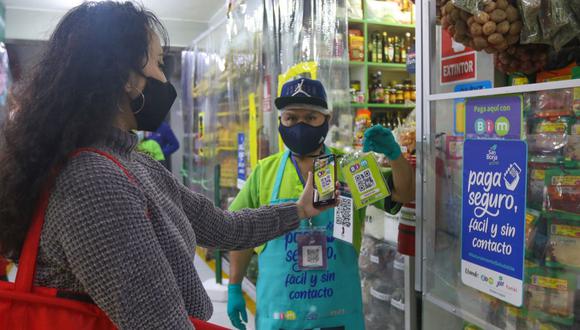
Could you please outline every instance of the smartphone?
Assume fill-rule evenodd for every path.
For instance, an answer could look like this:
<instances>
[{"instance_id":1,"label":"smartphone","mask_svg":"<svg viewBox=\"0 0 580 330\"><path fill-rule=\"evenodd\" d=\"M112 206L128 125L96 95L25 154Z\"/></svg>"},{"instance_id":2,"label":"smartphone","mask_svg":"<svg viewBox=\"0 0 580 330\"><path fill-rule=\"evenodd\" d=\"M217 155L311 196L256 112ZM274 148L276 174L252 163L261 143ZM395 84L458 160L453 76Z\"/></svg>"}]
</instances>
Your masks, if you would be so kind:
<instances>
[{"instance_id":1,"label":"smartphone","mask_svg":"<svg viewBox=\"0 0 580 330\"><path fill-rule=\"evenodd\" d=\"M314 198L313 203L315 207L330 205L334 204L336 200L335 192L336 190L337 170L336 157L333 153L328 155L324 155L319 157L314 160Z\"/></svg>"}]
</instances>

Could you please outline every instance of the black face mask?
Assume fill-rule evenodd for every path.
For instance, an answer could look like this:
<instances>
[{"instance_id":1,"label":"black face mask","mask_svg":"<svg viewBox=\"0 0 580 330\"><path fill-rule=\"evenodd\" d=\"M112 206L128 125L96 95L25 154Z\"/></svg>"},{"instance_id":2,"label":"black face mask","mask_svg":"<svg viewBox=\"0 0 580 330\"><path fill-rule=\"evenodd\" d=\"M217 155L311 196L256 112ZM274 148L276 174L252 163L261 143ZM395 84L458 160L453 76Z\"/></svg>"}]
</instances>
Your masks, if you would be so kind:
<instances>
[{"instance_id":1,"label":"black face mask","mask_svg":"<svg viewBox=\"0 0 580 330\"><path fill-rule=\"evenodd\" d=\"M154 132L158 129L170 110L177 96L176 91L172 84L168 81L164 83L154 78L146 77L147 81L144 89L141 95L131 101L131 108L135 116L137 123L137 130Z\"/></svg>"},{"instance_id":2,"label":"black face mask","mask_svg":"<svg viewBox=\"0 0 580 330\"><path fill-rule=\"evenodd\" d=\"M328 118L323 125L316 127L303 123L299 123L290 127L287 127L279 123L279 130L282 139L287 147L293 152L298 155L307 155L313 152L324 143L329 127Z\"/></svg>"}]
</instances>

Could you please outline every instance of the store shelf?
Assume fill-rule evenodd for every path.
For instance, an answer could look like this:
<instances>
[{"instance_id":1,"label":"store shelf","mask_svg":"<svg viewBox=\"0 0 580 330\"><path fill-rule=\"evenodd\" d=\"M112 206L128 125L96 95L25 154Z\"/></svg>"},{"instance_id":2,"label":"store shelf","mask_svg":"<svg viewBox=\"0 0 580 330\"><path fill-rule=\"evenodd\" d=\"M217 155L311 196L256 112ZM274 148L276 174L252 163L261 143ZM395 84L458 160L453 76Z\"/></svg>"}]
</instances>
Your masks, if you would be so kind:
<instances>
[{"instance_id":1,"label":"store shelf","mask_svg":"<svg viewBox=\"0 0 580 330\"><path fill-rule=\"evenodd\" d=\"M385 29L387 28L392 31L403 32L409 32L414 31L416 25L406 24L388 23L375 20L365 20L366 23L370 29Z\"/></svg>"},{"instance_id":2,"label":"store shelf","mask_svg":"<svg viewBox=\"0 0 580 330\"><path fill-rule=\"evenodd\" d=\"M370 70L371 69L380 69L386 71L402 71L406 72L406 68L407 68L406 64L390 63L382 63L368 62L367 64Z\"/></svg>"},{"instance_id":3,"label":"store shelf","mask_svg":"<svg viewBox=\"0 0 580 330\"><path fill-rule=\"evenodd\" d=\"M366 22L364 21L366 20L362 19L349 18L348 21L349 24L363 24Z\"/></svg>"},{"instance_id":4,"label":"store shelf","mask_svg":"<svg viewBox=\"0 0 580 330\"><path fill-rule=\"evenodd\" d=\"M368 103L351 103L352 108L353 107L362 108L367 108L374 109L372 108L381 109L402 109L404 110L411 109L415 108L416 104L390 104Z\"/></svg>"},{"instance_id":5,"label":"store shelf","mask_svg":"<svg viewBox=\"0 0 580 330\"><path fill-rule=\"evenodd\" d=\"M365 62L361 61L349 61L349 65L352 66L364 66L365 64Z\"/></svg>"}]
</instances>

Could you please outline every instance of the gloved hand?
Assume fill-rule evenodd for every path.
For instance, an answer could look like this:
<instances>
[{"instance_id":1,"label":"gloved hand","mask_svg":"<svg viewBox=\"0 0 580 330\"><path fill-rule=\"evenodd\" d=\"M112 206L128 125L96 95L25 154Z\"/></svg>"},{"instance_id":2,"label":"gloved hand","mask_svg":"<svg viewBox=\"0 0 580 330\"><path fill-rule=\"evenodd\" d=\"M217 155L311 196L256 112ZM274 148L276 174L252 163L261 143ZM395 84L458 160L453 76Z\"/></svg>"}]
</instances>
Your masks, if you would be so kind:
<instances>
[{"instance_id":1,"label":"gloved hand","mask_svg":"<svg viewBox=\"0 0 580 330\"><path fill-rule=\"evenodd\" d=\"M380 125L375 125L365 131L364 136L363 147L363 151L367 152L371 151L384 154L391 160L397 159L401 154L401 149L398 143L396 142L391 130Z\"/></svg>"},{"instance_id":2,"label":"gloved hand","mask_svg":"<svg viewBox=\"0 0 580 330\"><path fill-rule=\"evenodd\" d=\"M246 326L242 321L246 323L248 322L248 318L246 308L245 300L244 300L242 291L241 284L228 284L228 297L227 312L230 320L233 326L238 329L242 330L246 330Z\"/></svg>"}]
</instances>

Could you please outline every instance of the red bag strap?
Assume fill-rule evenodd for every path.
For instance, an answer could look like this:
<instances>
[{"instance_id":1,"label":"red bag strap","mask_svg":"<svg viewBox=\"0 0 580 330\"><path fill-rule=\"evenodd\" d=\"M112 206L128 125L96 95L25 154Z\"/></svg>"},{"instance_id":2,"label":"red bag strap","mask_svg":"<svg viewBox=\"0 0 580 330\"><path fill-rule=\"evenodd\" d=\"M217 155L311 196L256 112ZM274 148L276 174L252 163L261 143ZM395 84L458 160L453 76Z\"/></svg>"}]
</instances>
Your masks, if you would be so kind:
<instances>
[{"instance_id":1,"label":"red bag strap","mask_svg":"<svg viewBox=\"0 0 580 330\"><path fill-rule=\"evenodd\" d=\"M33 219L25 239L18 264L18 270L15 282L15 290L22 292L32 292L33 284L36 268L36 264L42 228L44 223L46 210L48 206L50 194L50 187L46 188L42 192L38 203L34 213ZM69 154L68 159L73 158L84 152L90 152L98 154L112 161L115 165L119 167L132 183L136 183L135 177L112 155L96 148L80 148Z\"/></svg>"}]
</instances>

